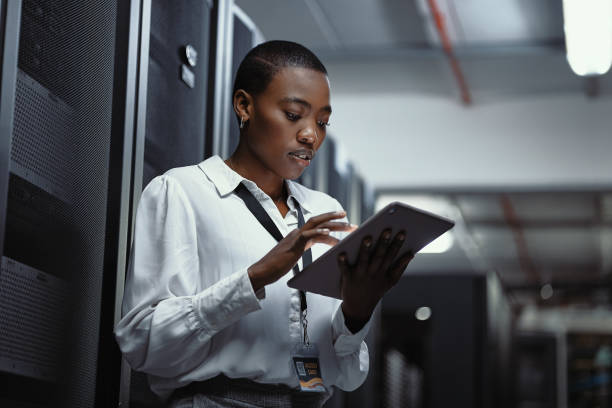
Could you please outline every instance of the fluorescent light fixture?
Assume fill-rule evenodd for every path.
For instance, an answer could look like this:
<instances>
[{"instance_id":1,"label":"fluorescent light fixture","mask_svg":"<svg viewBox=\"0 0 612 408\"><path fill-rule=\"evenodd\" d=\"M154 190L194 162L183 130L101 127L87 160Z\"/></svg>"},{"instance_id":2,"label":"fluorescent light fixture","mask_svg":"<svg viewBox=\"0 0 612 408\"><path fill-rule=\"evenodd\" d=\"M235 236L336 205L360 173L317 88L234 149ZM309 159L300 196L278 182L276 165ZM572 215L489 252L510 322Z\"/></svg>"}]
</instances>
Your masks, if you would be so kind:
<instances>
[{"instance_id":1,"label":"fluorescent light fixture","mask_svg":"<svg viewBox=\"0 0 612 408\"><path fill-rule=\"evenodd\" d=\"M563 0L564 27L568 62L573 71L578 75L583 76L602 75L608 71L612 63L612 0Z\"/></svg>"}]
</instances>

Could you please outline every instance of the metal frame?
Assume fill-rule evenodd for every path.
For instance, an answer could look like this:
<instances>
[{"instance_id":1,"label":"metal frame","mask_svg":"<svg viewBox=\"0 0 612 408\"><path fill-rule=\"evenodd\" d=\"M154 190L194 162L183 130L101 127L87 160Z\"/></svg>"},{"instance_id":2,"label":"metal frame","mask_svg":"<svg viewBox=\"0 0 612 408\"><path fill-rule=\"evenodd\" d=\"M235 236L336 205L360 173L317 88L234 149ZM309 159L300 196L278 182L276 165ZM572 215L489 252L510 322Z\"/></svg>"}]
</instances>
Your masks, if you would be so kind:
<instances>
[{"instance_id":1,"label":"metal frame","mask_svg":"<svg viewBox=\"0 0 612 408\"><path fill-rule=\"evenodd\" d=\"M117 264L117 285L115 295L115 308L114 325L121 319L121 308L125 285L125 281L131 247L133 240L135 216L142 190L146 128L146 116L151 13L152 0L132 0L132 6L130 28L128 71L128 78L135 80L127 87L126 100L134 102L126 105L126 117L130 120L125 122L124 137L126 150L124 158L123 191L127 199L122 201L121 218L121 229L119 251L120 258ZM119 399L119 406L129 407L130 397L130 380L131 370L126 360L122 357ZM128 147L128 143L133 143L133 149Z\"/></svg>"},{"instance_id":2,"label":"metal frame","mask_svg":"<svg viewBox=\"0 0 612 408\"><path fill-rule=\"evenodd\" d=\"M211 47L209 77L214 78L209 84L209 99L212 99L212 108L207 110L212 120L212 132L209 136L212 140L212 145L206 156L217 155L224 157L230 154L228 137L232 115L232 66L234 17L239 18L253 33L253 47L264 41L264 37L251 18L232 0L217 0L213 9L213 25L214 29L211 38Z\"/></svg>"},{"instance_id":3,"label":"metal frame","mask_svg":"<svg viewBox=\"0 0 612 408\"><path fill-rule=\"evenodd\" d=\"M141 0L140 47L138 51L138 58L139 68L137 73L138 77L137 82L137 108L134 113L134 140L131 205L129 233L128 234L130 244L133 240L134 221L133 217L136 213L138 204L142 191L145 143L146 131L146 114L148 82L148 74L150 35L151 9L152 5L151 0ZM129 253L129 247L126 252Z\"/></svg>"},{"instance_id":4,"label":"metal frame","mask_svg":"<svg viewBox=\"0 0 612 408\"><path fill-rule=\"evenodd\" d=\"M232 5L232 11L233 15L241 20L253 33L253 47L265 41L263 34L256 25L250 17L237 5L234 2Z\"/></svg>"},{"instance_id":5,"label":"metal frame","mask_svg":"<svg viewBox=\"0 0 612 408\"><path fill-rule=\"evenodd\" d=\"M233 0L216 0L213 15L215 31L211 43L215 45L211 49L211 61L213 61L209 75L214 74L214 81L212 88L209 88L209 96L212 91L212 142L211 155L219 155L225 157L227 150L227 137L229 126L229 117L231 101L231 74L232 52L231 46L233 38L233 25L232 10Z\"/></svg>"},{"instance_id":6,"label":"metal frame","mask_svg":"<svg viewBox=\"0 0 612 408\"><path fill-rule=\"evenodd\" d=\"M19 35L21 16L21 0L0 0L0 249L4 248L4 238L6 222L6 216L11 144L13 128L18 57Z\"/></svg>"},{"instance_id":7,"label":"metal frame","mask_svg":"<svg viewBox=\"0 0 612 408\"><path fill-rule=\"evenodd\" d=\"M135 211L142 187L146 109L151 0L132 0L128 2L118 2L117 45L115 52L115 77L113 93L113 108L109 184L109 198L107 210L107 239L105 251L105 272L103 278L103 307L100 322L100 341L98 365L98 377L96 383L96 406L129 406L130 368L121 355L113 335L113 328L120 319L125 278L132 238ZM127 39L127 47L118 43Z\"/></svg>"}]
</instances>

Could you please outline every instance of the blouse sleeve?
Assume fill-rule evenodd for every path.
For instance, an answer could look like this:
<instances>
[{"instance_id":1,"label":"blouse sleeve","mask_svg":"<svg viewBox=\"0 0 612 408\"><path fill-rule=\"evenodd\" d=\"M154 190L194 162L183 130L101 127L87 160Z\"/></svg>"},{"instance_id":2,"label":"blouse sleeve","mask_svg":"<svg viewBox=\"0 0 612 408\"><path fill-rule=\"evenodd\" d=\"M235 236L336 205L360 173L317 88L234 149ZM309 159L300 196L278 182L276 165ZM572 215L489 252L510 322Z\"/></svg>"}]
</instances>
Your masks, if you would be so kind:
<instances>
[{"instance_id":1,"label":"blouse sleeve","mask_svg":"<svg viewBox=\"0 0 612 408\"><path fill-rule=\"evenodd\" d=\"M367 346L364 340L369 331L371 320L366 323L357 333L353 333L347 328L341 306L342 301L338 301L337 306L333 315L331 324L332 328L332 337L334 344L334 348L338 362L340 374L336 381L336 385L341 389L347 391L352 391L359 387L366 379L369 369L369 354ZM336 201L337 211L344 211L340 203ZM340 233L336 238L343 238L349 233ZM348 222L347 218L341 221Z\"/></svg>"},{"instance_id":2,"label":"blouse sleeve","mask_svg":"<svg viewBox=\"0 0 612 408\"><path fill-rule=\"evenodd\" d=\"M201 288L200 271L197 246L197 235L194 212L185 193L178 182L168 175L162 175L152 180L143 192L137 210L134 239L129 264L122 309L123 317L115 327L115 335L120 348L133 369L164 377L173 377L189 371L194 367L202 364L207 357L212 336L249 313L261 308L259 300L254 292L246 269L237 271L207 288Z\"/></svg>"}]
</instances>

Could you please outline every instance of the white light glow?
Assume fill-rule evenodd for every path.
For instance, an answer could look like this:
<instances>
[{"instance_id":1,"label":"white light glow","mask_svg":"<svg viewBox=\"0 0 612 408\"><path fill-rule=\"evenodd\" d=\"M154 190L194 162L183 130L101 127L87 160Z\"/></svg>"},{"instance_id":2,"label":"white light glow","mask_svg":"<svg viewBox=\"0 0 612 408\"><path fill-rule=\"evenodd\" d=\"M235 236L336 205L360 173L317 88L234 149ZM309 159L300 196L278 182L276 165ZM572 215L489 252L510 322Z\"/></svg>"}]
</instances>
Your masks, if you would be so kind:
<instances>
[{"instance_id":1,"label":"white light glow","mask_svg":"<svg viewBox=\"0 0 612 408\"><path fill-rule=\"evenodd\" d=\"M567 54L567 59L571 68L577 75L584 76L605 74L609 69L612 63L612 0L563 0L564 24Z\"/></svg>"},{"instance_id":2,"label":"white light glow","mask_svg":"<svg viewBox=\"0 0 612 408\"><path fill-rule=\"evenodd\" d=\"M419 252L422 253L443 253L449 250L452 246L454 242L454 236L450 231L445 233L427 245Z\"/></svg>"},{"instance_id":3,"label":"white light glow","mask_svg":"<svg viewBox=\"0 0 612 408\"><path fill-rule=\"evenodd\" d=\"M425 306L423 307L418 308L415 314L416 319L423 321L428 320L431 316L432 313L430 308Z\"/></svg>"},{"instance_id":4,"label":"white light glow","mask_svg":"<svg viewBox=\"0 0 612 408\"><path fill-rule=\"evenodd\" d=\"M553 290L552 285L548 284L546 284L542 286L540 291L540 295L543 300L547 300L551 298L553 295Z\"/></svg>"}]
</instances>

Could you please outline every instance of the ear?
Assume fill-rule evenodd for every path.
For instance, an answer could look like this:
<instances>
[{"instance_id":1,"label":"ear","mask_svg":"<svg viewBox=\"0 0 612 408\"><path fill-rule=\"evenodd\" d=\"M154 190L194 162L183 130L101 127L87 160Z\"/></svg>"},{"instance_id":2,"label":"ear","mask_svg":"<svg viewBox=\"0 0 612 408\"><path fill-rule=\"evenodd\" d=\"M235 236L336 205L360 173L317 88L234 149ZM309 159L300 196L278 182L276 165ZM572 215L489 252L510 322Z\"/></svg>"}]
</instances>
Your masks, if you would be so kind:
<instances>
[{"instance_id":1,"label":"ear","mask_svg":"<svg viewBox=\"0 0 612 408\"><path fill-rule=\"evenodd\" d=\"M238 89L234 94L233 99L233 107L239 121L241 117L246 123L250 118L253 107L253 98L249 93L242 89Z\"/></svg>"}]
</instances>

